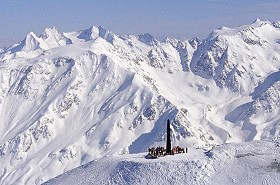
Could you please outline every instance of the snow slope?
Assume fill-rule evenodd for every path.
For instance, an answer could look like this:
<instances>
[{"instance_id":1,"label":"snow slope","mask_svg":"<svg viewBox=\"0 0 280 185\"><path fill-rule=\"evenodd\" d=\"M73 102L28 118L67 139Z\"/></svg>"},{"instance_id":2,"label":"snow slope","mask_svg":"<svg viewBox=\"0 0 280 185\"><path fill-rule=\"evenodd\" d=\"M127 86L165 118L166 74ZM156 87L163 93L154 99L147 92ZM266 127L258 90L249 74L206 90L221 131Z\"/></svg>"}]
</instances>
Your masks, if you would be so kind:
<instances>
[{"instance_id":1,"label":"snow slope","mask_svg":"<svg viewBox=\"0 0 280 185\"><path fill-rule=\"evenodd\" d=\"M206 151L199 149L194 149L190 148L188 154L179 154L172 156L168 156L156 159L145 159L145 153L135 154L131 154L101 158L82 166L67 172L43 184L54 185L75 184L79 185L96 184L183 184L196 185L209 184L213 185L226 184L246 184L250 185L271 184L278 184L280 180L280 146L279 140L275 142L259 141L245 143L221 145L210 151Z\"/></svg>"},{"instance_id":2,"label":"snow slope","mask_svg":"<svg viewBox=\"0 0 280 185\"><path fill-rule=\"evenodd\" d=\"M40 184L64 172L102 157L116 154L144 152L149 146L165 145L165 123L167 118L172 119L172 143L183 147L210 148L218 144L266 139L279 135L279 126L280 88L279 84L280 54L280 27L278 23L257 20L252 24L234 28L221 28L212 32L209 37L201 41L197 39L182 41L168 38L161 43L148 34L119 36L101 27L92 27L81 31L64 33L54 28L47 28L40 36L30 33L21 43L2 49L0 54L0 184Z\"/></svg>"}]
</instances>

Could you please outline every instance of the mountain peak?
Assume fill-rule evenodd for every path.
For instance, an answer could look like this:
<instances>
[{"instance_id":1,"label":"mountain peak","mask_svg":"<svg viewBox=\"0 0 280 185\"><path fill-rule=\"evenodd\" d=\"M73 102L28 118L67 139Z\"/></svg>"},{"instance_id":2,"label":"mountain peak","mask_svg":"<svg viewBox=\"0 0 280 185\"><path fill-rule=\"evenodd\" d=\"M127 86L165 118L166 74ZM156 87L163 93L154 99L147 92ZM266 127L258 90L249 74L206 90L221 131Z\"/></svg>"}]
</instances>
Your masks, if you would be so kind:
<instances>
[{"instance_id":1,"label":"mountain peak","mask_svg":"<svg viewBox=\"0 0 280 185\"><path fill-rule=\"evenodd\" d=\"M47 44L50 48L52 48L57 47L61 45L65 45L72 44L72 40L71 39L66 37L63 32L61 32L55 27L50 27L45 29L40 36Z\"/></svg>"},{"instance_id":2,"label":"mountain peak","mask_svg":"<svg viewBox=\"0 0 280 185\"><path fill-rule=\"evenodd\" d=\"M151 46L156 45L157 45L158 41L151 35L149 33L146 33L138 35L138 40L143 43Z\"/></svg>"},{"instance_id":3,"label":"mountain peak","mask_svg":"<svg viewBox=\"0 0 280 185\"><path fill-rule=\"evenodd\" d=\"M52 35L58 35L60 32L57 28L53 26L53 27L48 28L44 28L46 29L41 33L40 38L43 38L41 39L45 40Z\"/></svg>"},{"instance_id":4,"label":"mountain peak","mask_svg":"<svg viewBox=\"0 0 280 185\"><path fill-rule=\"evenodd\" d=\"M256 28L261 28L265 25L272 25L271 22L267 21L261 21L261 20L257 18L254 22L248 25L242 25L237 27L231 28L223 26L218 29L215 30L210 33L210 34L207 38L207 40L212 40L219 36L230 36L239 34L243 35L246 31L250 30L252 31L258 29ZM268 31L263 31L266 32ZM258 34L257 32L256 34Z\"/></svg>"},{"instance_id":5,"label":"mountain peak","mask_svg":"<svg viewBox=\"0 0 280 185\"><path fill-rule=\"evenodd\" d=\"M98 39L96 38L100 37L111 43L112 43L113 38L115 35L111 32L107 30L101 26L95 27L97 26L93 26L89 28L81 31L80 30L80 34L78 36L79 39L82 39L86 41Z\"/></svg>"},{"instance_id":6,"label":"mountain peak","mask_svg":"<svg viewBox=\"0 0 280 185\"><path fill-rule=\"evenodd\" d=\"M48 47L44 41L41 38L37 37L35 33L31 32L27 34L26 38L22 41L21 41L19 45L11 49L12 53L18 52L19 51L23 51L27 52L32 51L39 49L43 49L44 50L48 49Z\"/></svg>"},{"instance_id":7,"label":"mountain peak","mask_svg":"<svg viewBox=\"0 0 280 185\"><path fill-rule=\"evenodd\" d=\"M257 19L252 23L254 23L262 21L258 18L255 18Z\"/></svg>"}]
</instances>

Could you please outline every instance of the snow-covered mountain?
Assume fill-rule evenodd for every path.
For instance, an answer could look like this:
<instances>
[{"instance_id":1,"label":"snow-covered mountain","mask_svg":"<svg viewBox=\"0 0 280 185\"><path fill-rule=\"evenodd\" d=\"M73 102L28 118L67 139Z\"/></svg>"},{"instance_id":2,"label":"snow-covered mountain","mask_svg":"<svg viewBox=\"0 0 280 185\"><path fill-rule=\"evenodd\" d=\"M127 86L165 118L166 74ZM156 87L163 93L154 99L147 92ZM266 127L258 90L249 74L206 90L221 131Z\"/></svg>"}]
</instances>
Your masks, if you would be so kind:
<instances>
[{"instance_id":1,"label":"snow-covered mountain","mask_svg":"<svg viewBox=\"0 0 280 185\"><path fill-rule=\"evenodd\" d=\"M258 140L278 136L280 129L279 121L280 93L280 23L256 20L253 24L232 28L223 27L214 31L204 40L195 39L184 41L168 38L162 42L158 41L149 34L119 36L101 27L92 27L81 31L64 33L54 28L47 28L39 37L30 32L23 41L0 51L0 161L1 167L0 184L40 184L64 172L101 157L116 154L144 152L149 146L164 145L165 139L165 122L167 118L172 119L172 144L197 148L210 148L221 143Z\"/></svg>"}]
</instances>

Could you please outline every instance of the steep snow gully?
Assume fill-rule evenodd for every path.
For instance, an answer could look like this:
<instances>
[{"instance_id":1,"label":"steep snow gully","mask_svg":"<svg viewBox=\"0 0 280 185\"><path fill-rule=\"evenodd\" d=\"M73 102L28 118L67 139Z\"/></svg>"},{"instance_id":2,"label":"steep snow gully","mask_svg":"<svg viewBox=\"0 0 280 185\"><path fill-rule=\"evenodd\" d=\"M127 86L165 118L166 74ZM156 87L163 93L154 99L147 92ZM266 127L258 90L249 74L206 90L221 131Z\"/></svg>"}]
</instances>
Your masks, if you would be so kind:
<instances>
[{"instance_id":1,"label":"steep snow gully","mask_svg":"<svg viewBox=\"0 0 280 185\"><path fill-rule=\"evenodd\" d=\"M192 184L219 184L219 179L226 184L278 184L279 180L279 161L278 137L280 129L279 121L280 93L280 22L256 21L251 24L233 28L223 27L214 31L204 40L195 39L183 41L168 38L160 42L148 34L138 35L117 35L100 26L90 28L76 32L62 32L54 27L45 29L40 36L30 32L23 41L12 46L0 49L0 184L41 184L67 171L79 167L48 183L83 182L76 177L88 177L88 182L98 179L94 182L112 184L156 182L159 174L166 176L157 182ZM172 144L190 148L190 154L173 156L150 161L142 158L147 147L164 145L166 140L165 123L167 119L171 119L171 136ZM211 157L203 153L211 149Z\"/></svg>"}]
</instances>

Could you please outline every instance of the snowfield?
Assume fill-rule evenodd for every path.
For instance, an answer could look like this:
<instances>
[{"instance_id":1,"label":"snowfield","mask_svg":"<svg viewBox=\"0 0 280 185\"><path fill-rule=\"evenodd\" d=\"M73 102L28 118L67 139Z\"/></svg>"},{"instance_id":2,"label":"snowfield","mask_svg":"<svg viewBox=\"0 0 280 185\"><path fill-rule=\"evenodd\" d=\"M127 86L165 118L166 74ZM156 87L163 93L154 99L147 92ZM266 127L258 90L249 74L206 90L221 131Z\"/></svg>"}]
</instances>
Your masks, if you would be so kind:
<instances>
[{"instance_id":1,"label":"snowfield","mask_svg":"<svg viewBox=\"0 0 280 185\"><path fill-rule=\"evenodd\" d=\"M75 184L79 185L102 184L170 184L203 185L238 184L256 185L265 184L279 184L280 180L280 142L255 141L255 142L222 145L215 147L212 151L207 151L200 149L194 149L190 148L188 154L179 154L172 156L167 156L155 159L145 159L146 153L134 154L130 154L119 156L113 156L101 158L82 166L67 172L43 184L46 185L58 185Z\"/></svg>"},{"instance_id":2,"label":"snowfield","mask_svg":"<svg viewBox=\"0 0 280 185\"><path fill-rule=\"evenodd\" d=\"M0 184L41 184L72 169L96 160L97 168L108 168L108 174L124 165L128 168L156 171L157 167L164 171L163 164L177 169L176 164L196 168L209 162L207 172L187 178L180 174L180 182L188 183L190 179L198 178L194 183L219 183L216 177L243 184L251 179L241 180L239 172L246 167L249 178L257 165L269 166L274 160L267 151L277 151L264 147L262 151L264 155L255 155L256 152L240 152L241 158L235 153L228 152L250 147L254 150L261 149L254 141L264 142L269 146L275 145L266 140L278 137L280 130L280 23L256 20L254 23L234 28L223 27L214 31L204 40L195 39L183 41L169 38L159 42L149 34L120 36L99 26L75 32L61 32L56 27L46 28L39 37L31 31L22 42L0 50ZM165 146L166 136L166 119L171 119L171 130L172 144L191 148L190 153L177 159L170 157L159 159L151 163L141 159L148 147L157 146ZM239 164L246 160L260 159L260 162L252 162L252 168ZM210 158L203 153L202 149L208 150L214 147L214 155ZM130 177L125 170L123 176L136 183L140 176ZM116 167L107 165L98 167L101 160L114 163ZM229 176L234 180L229 180L227 171L235 170L237 177ZM223 164L222 161L231 162L236 168L226 164L219 170L218 164ZM192 163L191 155L198 158L199 164ZM112 177L118 183L123 181L121 176ZM275 184L273 179L268 178L267 184ZM177 177L171 174L170 178L175 182ZM221 158L228 153L231 159ZM130 161L118 165L118 161ZM267 168L261 171L266 176ZM99 181L106 179L106 173ZM155 168L148 169L150 165L155 165ZM278 174L272 170L268 174ZM241 144L225 144L226 143L243 143ZM264 161L260 158L267 155ZM163 163L153 163L159 160Z\"/></svg>"}]
</instances>

